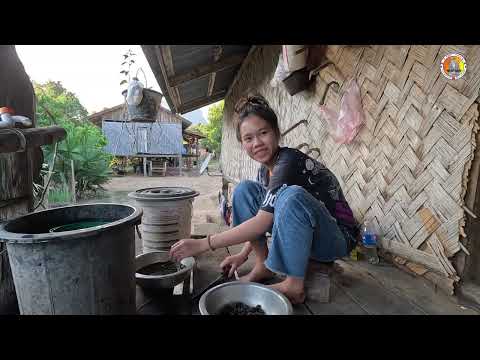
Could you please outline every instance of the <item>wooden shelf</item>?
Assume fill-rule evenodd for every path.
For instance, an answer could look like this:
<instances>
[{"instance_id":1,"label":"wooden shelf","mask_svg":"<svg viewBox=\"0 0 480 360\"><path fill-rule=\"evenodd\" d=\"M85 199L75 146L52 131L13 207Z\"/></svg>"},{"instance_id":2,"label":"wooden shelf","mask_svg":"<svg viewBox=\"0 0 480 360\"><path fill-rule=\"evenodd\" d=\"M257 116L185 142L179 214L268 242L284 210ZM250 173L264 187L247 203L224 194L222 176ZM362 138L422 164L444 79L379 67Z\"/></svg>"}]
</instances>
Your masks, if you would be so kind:
<instances>
[{"instance_id":1,"label":"wooden shelf","mask_svg":"<svg viewBox=\"0 0 480 360\"><path fill-rule=\"evenodd\" d=\"M56 126L52 126L48 127L23 129L15 128L25 136L27 147L33 147L51 144L58 141L63 140L66 136L66 131L62 127ZM21 149L21 139L17 133L4 129L0 129L0 153L10 153L15 152Z\"/></svg>"}]
</instances>

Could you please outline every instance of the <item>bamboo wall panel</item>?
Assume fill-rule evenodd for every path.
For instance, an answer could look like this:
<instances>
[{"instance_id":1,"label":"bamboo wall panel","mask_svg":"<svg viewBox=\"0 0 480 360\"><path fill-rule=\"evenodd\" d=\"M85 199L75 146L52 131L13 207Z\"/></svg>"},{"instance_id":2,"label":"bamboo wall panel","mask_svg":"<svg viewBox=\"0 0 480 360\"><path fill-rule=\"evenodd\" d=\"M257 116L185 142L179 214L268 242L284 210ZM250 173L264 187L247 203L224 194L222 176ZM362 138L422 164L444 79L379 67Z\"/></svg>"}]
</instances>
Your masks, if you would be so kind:
<instances>
[{"instance_id":1,"label":"bamboo wall panel","mask_svg":"<svg viewBox=\"0 0 480 360\"><path fill-rule=\"evenodd\" d=\"M308 125L301 125L285 136L283 145L294 147L305 143L301 150L320 160L336 174L358 220L370 219L377 223L382 235L381 246L388 251L451 279L458 280L458 274L451 262L452 257L462 249L463 229L465 222L464 199L467 188L468 176L474 153L478 128L478 100L480 84L480 46L416 46L328 46L326 57L335 64L321 71L312 89L290 96L283 87L273 88L269 83L274 73L281 46L261 46L249 57L239 78L225 102L223 141L221 160L224 173L237 180L254 178L258 165L245 155L235 137L233 105L248 89L255 90L266 97L277 114L282 132L304 118L308 121ZM319 113L319 105L329 82L336 81L341 86L339 90L329 90L325 98L325 105L338 110L345 82L353 76L360 87L366 122L352 143L343 145L335 143L327 130L326 122ZM452 51L463 54L467 63L467 73L460 80L449 80L440 73L440 64L443 57Z\"/></svg>"}]
</instances>

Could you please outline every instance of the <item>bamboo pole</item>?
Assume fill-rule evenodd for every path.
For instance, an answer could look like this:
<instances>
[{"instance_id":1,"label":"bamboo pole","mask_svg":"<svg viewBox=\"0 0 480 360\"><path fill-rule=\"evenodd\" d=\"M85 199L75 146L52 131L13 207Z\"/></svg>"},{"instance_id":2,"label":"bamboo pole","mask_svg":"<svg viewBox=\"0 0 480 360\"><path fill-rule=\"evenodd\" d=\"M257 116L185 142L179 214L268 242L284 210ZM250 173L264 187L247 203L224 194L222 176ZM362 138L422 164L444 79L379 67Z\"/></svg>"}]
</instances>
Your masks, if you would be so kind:
<instances>
[{"instance_id":1,"label":"bamboo pole","mask_svg":"<svg viewBox=\"0 0 480 360\"><path fill-rule=\"evenodd\" d=\"M75 178L74 163L72 159L71 162L71 170L72 174L71 185L72 191L73 203L76 203L76 183Z\"/></svg>"}]
</instances>

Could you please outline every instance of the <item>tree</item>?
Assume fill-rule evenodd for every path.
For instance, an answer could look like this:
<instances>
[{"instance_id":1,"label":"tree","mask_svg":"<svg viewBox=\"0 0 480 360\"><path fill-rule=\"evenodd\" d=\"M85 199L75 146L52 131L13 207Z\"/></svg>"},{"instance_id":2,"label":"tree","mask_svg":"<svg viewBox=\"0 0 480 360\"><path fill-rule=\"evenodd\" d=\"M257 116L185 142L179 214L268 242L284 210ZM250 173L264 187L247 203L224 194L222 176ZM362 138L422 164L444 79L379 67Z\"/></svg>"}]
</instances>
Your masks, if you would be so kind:
<instances>
[{"instance_id":1,"label":"tree","mask_svg":"<svg viewBox=\"0 0 480 360\"><path fill-rule=\"evenodd\" d=\"M221 150L222 132L223 118L224 102L223 100L209 107L207 119L207 124L199 124L198 128L206 137L206 139L202 139L201 142L202 146L207 147L211 151L215 151L218 155Z\"/></svg>"},{"instance_id":2,"label":"tree","mask_svg":"<svg viewBox=\"0 0 480 360\"><path fill-rule=\"evenodd\" d=\"M54 187L64 187L65 182L71 183L71 162L73 159L77 193L80 198L89 191L93 191L109 180L109 163L112 157L102 150L107 143L100 129L88 121L88 112L81 104L78 98L71 92L64 88L60 82L49 81L44 84L34 83L34 87L37 99L37 111L36 115L38 127L56 125L63 127L67 133L66 139L58 143L56 160L54 169L55 173L52 178ZM45 160L50 163L53 159L54 145L44 146Z\"/></svg>"},{"instance_id":3,"label":"tree","mask_svg":"<svg viewBox=\"0 0 480 360\"><path fill-rule=\"evenodd\" d=\"M81 104L79 100L75 95L64 88L60 82L49 81L44 84L33 83L37 100L37 116L38 126L46 126L67 121L73 121L78 122L87 121L88 113L86 109Z\"/></svg>"}]
</instances>

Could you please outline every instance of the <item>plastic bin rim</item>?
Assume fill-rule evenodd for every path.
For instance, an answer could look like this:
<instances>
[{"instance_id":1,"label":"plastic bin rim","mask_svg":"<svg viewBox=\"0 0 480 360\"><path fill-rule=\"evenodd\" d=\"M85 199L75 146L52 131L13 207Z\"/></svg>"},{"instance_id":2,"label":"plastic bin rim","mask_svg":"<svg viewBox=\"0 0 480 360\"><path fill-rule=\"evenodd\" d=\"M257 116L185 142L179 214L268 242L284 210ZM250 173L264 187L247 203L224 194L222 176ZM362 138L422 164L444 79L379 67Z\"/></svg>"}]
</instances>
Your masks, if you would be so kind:
<instances>
[{"instance_id":1,"label":"plastic bin rim","mask_svg":"<svg viewBox=\"0 0 480 360\"><path fill-rule=\"evenodd\" d=\"M95 203L93 204L84 204L72 205L39 211L37 212L25 214L5 222L0 223L0 242L5 242L6 244L15 243L22 243L26 244L31 243L43 243L52 241L65 240L94 236L111 229L120 225L137 225L141 223L141 219L144 211L131 205L114 203ZM77 230L51 233L32 234L18 233L13 233L5 230L5 227L12 222L16 221L21 218L41 213L65 208L97 206L100 205L111 205L128 207L134 210L133 213L126 217L106 224L81 230Z\"/></svg>"}]
</instances>

